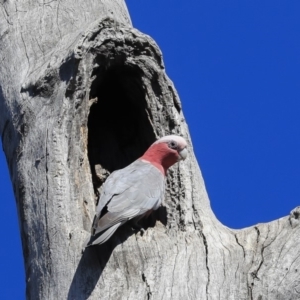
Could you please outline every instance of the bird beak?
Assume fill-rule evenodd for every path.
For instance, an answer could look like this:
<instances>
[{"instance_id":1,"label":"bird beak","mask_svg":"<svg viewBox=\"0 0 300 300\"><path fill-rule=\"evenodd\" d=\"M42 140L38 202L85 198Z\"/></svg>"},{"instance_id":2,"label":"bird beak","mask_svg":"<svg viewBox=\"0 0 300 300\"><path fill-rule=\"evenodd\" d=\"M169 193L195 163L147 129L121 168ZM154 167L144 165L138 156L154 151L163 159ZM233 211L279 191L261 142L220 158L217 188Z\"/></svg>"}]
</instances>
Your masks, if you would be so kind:
<instances>
[{"instance_id":1,"label":"bird beak","mask_svg":"<svg viewBox=\"0 0 300 300\"><path fill-rule=\"evenodd\" d=\"M179 152L180 157L179 160L185 160L187 156L188 152L186 148L185 148L180 151Z\"/></svg>"}]
</instances>

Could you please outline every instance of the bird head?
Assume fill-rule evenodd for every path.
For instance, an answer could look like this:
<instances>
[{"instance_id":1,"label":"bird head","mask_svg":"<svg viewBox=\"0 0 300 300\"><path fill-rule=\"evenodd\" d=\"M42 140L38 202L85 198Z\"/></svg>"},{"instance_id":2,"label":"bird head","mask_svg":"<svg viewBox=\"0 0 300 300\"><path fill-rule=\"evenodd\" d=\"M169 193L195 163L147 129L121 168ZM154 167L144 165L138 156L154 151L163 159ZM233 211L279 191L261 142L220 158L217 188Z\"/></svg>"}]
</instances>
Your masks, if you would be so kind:
<instances>
[{"instance_id":1,"label":"bird head","mask_svg":"<svg viewBox=\"0 0 300 300\"><path fill-rule=\"evenodd\" d=\"M168 168L177 162L181 160L185 160L187 156L187 143L184 138L174 135L169 135L161 138L152 144L149 148L141 158L142 159L147 161L153 164L160 169L162 167L165 173Z\"/></svg>"}]
</instances>

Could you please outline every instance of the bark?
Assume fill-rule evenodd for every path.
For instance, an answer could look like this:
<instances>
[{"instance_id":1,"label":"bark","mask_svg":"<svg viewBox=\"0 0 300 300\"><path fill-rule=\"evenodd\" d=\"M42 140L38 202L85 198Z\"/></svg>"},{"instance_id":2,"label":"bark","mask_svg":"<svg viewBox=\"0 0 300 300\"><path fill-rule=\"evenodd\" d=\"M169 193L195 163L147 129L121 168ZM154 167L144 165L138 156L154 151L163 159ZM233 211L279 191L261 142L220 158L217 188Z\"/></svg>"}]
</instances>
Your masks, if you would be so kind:
<instances>
[{"instance_id":1,"label":"bark","mask_svg":"<svg viewBox=\"0 0 300 300\"><path fill-rule=\"evenodd\" d=\"M45 2L2 0L0 6L2 16L0 22L0 132L17 203L25 262L28 299L256 299L300 299L300 286L299 207L292 211L290 216L271 222L240 230L233 230L222 225L215 217L211 209L201 174L195 158L187 127L176 90L165 72L160 50L152 39L132 27L126 7L122 0L84 1L61 0ZM90 231L96 203L102 184L110 172L125 166L140 156L156 138L170 133L182 135L189 141L189 158L169 171L165 201L152 220L144 223L147 229L144 235L133 231L125 225L105 244L82 251L82 246Z\"/></svg>"}]
</instances>

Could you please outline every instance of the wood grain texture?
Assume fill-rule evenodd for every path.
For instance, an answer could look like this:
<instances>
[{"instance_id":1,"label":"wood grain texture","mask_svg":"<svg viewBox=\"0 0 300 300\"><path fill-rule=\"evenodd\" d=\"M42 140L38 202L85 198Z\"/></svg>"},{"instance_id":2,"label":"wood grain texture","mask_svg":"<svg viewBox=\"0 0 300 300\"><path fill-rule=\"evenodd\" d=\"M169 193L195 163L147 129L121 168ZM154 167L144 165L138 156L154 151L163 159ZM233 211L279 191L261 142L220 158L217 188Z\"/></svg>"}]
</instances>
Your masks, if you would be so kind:
<instances>
[{"instance_id":1,"label":"wood grain texture","mask_svg":"<svg viewBox=\"0 0 300 300\"><path fill-rule=\"evenodd\" d=\"M236 300L299 299L300 288L299 207L292 211L290 216L271 222L240 230L232 230L222 225L215 217L211 209L203 180L196 160L178 96L173 84L166 75L160 50L152 39L132 27L124 2L120 0L108 1L52 1L40 3L35 1L0 1L0 38L0 132L17 203L25 262L28 299L232 299ZM98 194L109 173L128 164L140 156L155 139L166 134L180 134L189 141L189 155L187 160L169 169L166 196L161 209L154 215L154 220L145 221L146 232L142 235L125 225L105 244L82 251L82 246L90 231Z\"/></svg>"}]
</instances>

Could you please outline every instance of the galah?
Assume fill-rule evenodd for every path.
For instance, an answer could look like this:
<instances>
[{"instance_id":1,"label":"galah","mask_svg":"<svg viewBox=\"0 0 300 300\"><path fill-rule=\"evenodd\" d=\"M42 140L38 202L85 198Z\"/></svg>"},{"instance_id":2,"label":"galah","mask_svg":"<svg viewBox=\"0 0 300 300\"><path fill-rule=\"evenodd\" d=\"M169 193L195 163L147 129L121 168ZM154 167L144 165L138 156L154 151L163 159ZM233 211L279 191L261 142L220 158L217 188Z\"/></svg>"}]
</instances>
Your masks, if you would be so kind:
<instances>
[{"instance_id":1,"label":"galah","mask_svg":"<svg viewBox=\"0 0 300 300\"><path fill-rule=\"evenodd\" d=\"M165 179L168 168L180 160L185 159L187 155L187 143L182 137L174 135L170 135L161 138L152 144L144 154L144 155L126 167L122 169L115 171L109 176L104 184L103 189L97 207L92 229L93 234L87 244L87 246L105 243L121 225L132 219L136 222L142 218L149 215L153 210L157 210L160 206L164 197L165 183Z\"/></svg>"}]
</instances>

